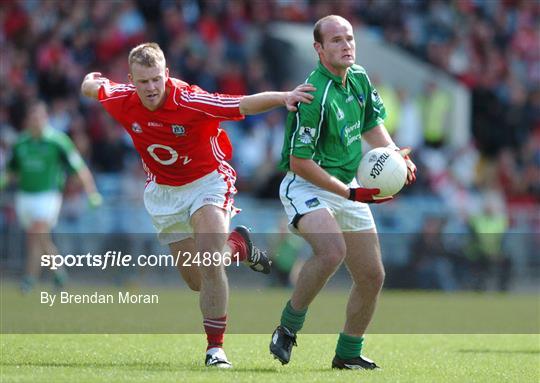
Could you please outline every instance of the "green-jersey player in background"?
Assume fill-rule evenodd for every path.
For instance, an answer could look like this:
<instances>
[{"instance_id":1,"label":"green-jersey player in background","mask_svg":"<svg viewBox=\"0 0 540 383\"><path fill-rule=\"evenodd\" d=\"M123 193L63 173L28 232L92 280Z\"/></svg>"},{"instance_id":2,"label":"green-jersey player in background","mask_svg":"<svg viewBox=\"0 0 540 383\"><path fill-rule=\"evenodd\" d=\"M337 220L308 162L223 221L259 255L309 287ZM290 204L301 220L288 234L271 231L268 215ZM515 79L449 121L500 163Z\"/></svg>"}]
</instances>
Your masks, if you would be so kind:
<instances>
[{"instance_id":1,"label":"green-jersey player in background","mask_svg":"<svg viewBox=\"0 0 540 383\"><path fill-rule=\"evenodd\" d=\"M26 129L20 136L11 151L11 157L8 163L9 179L15 179L17 183L17 192L15 198L15 205L17 216L27 235L27 258L24 276L21 285L22 291L26 293L31 289L39 277L40 273L40 257L44 254L58 254L50 234L57 221L62 201L62 191L67 172L76 174L80 179L84 189L88 196L90 204L94 206L101 204L102 197L97 191L92 175L69 137L63 133L52 128L48 124L48 117L46 105L43 101L35 101L29 104L24 123ZM65 281L65 271L58 269L55 273L55 283L60 288Z\"/></svg>"},{"instance_id":2,"label":"green-jersey player in background","mask_svg":"<svg viewBox=\"0 0 540 383\"><path fill-rule=\"evenodd\" d=\"M378 189L361 188L354 178L362 155L362 138L373 147L387 146L399 150L384 127L385 109L383 103L362 67L355 64L355 43L351 24L342 17L332 15L320 19L314 26L314 47L321 61L306 81L317 88L312 104L300 104L297 112L289 112L282 155L281 168L287 172L280 189L280 196L289 220L290 229L304 238L312 246L313 256L303 266L291 298L282 312L280 324L273 334L270 346L271 353L284 364L289 362L293 345L296 345L296 333L302 328L308 307L331 276L344 261L352 277L353 284L346 310L346 321L338 340L332 367L342 369L375 369L378 365L361 355L364 334L371 320L379 293L383 285L384 273L375 223L367 203L387 201L392 198L377 199ZM408 166L408 183L414 182L416 168L407 155L409 150L402 150Z\"/></svg>"}]
</instances>

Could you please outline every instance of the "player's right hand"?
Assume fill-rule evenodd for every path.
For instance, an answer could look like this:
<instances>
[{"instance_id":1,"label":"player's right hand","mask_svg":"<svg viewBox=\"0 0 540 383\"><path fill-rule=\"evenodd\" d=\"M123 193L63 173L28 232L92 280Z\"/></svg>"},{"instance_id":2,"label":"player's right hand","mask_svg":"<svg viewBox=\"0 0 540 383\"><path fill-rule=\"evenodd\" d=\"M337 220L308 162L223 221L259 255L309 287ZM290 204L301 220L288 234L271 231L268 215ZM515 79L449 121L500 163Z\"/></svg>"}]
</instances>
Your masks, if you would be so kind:
<instances>
[{"instance_id":1,"label":"player's right hand","mask_svg":"<svg viewBox=\"0 0 540 383\"><path fill-rule=\"evenodd\" d=\"M89 72L85 77L85 81L87 80L91 81L95 83L99 86L105 85L106 86L110 84L110 80L106 77L103 76L101 72Z\"/></svg>"},{"instance_id":2,"label":"player's right hand","mask_svg":"<svg viewBox=\"0 0 540 383\"><path fill-rule=\"evenodd\" d=\"M380 193L380 189L376 188L350 188L349 190L350 194L348 199L353 201L365 203L381 203L386 202L393 199L393 196L388 197L377 197L376 195Z\"/></svg>"},{"instance_id":3,"label":"player's right hand","mask_svg":"<svg viewBox=\"0 0 540 383\"><path fill-rule=\"evenodd\" d=\"M89 72L85 77L81 86L81 93L86 96L94 99L98 98L99 89L103 86L107 87L110 83L109 79L102 76L101 72Z\"/></svg>"},{"instance_id":4,"label":"player's right hand","mask_svg":"<svg viewBox=\"0 0 540 383\"><path fill-rule=\"evenodd\" d=\"M417 168L416 166L411 159L409 155L411 153L411 149L410 147L406 147L398 150L399 154L403 157L406 163L407 167L407 178L406 185L410 185L416 181L416 176Z\"/></svg>"}]
</instances>

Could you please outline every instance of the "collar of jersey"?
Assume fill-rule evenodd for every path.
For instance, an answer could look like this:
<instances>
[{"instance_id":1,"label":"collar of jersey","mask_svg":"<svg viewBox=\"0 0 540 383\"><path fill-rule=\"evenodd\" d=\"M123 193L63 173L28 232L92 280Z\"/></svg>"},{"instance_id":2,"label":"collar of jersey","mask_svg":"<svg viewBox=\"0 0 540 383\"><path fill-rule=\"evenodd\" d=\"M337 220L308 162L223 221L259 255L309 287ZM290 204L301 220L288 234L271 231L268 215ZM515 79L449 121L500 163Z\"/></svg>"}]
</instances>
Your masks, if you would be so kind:
<instances>
[{"instance_id":1,"label":"collar of jersey","mask_svg":"<svg viewBox=\"0 0 540 383\"><path fill-rule=\"evenodd\" d=\"M35 137L28 132L25 132L25 133L29 139L35 141L39 141L48 139L54 135L54 129L51 125L47 124L44 128L42 133L40 137Z\"/></svg>"},{"instance_id":2,"label":"collar of jersey","mask_svg":"<svg viewBox=\"0 0 540 383\"><path fill-rule=\"evenodd\" d=\"M319 61L318 64L318 70L323 74L331 79L335 82L340 84L341 86L342 82L342 78L339 76L335 75L332 73Z\"/></svg>"},{"instance_id":3,"label":"collar of jersey","mask_svg":"<svg viewBox=\"0 0 540 383\"><path fill-rule=\"evenodd\" d=\"M53 136L55 132L54 133L54 128L50 125L48 123L44 129L42 136L44 138L48 138Z\"/></svg>"},{"instance_id":4,"label":"collar of jersey","mask_svg":"<svg viewBox=\"0 0 540 383\"><path fill-rule=\"evenodd\" d=\"M170 91L163 105L160 109L173 110L179 109L178 108L174 101L174 85L170 77L169 77L166 83L166 86ZM139 106L144 107L137 93L134 91L130 98L131 106Z\"/></svg>"}]
</instances>

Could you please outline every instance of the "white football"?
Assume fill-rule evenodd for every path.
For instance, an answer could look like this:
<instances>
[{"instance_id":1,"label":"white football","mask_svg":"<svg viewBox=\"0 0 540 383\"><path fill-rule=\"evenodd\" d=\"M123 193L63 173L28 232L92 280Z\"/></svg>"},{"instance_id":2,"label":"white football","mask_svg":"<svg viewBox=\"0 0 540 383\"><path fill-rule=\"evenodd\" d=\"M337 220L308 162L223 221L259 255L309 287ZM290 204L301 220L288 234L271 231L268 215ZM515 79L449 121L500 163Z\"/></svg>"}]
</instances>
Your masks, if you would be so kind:
<instances>
[{"instance_id":1,"label":"white football","mask_svg":"<svg viewBox=\"0 0 540 383\"><path fill-rule=\"evenodd\" d=\"M368 188L380 188L380 193L376 196L381 197L387 197L392 196L399 192L405 184L407 176L407 168L406 163L402 156L396 151L392 149L384 147L378 147L367 152L361 159L357 172L357 180L361 186Z\"/></svg>"}]
</instances>

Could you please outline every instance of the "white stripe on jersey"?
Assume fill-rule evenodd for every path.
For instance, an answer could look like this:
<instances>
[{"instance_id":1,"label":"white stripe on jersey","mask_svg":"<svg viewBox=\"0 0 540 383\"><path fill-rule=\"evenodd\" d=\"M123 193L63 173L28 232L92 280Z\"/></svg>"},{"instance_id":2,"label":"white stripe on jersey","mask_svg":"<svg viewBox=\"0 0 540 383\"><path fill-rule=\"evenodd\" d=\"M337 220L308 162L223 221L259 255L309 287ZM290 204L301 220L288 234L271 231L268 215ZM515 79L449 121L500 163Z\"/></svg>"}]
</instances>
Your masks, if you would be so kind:
<instances>
[{"instance_id":1,"label":"white stripe on jersey","mask_svg":"<svg viewBox=\"0 0 540 383\"><path fill-rule=\"evenodd\" d=\"M108 88L107 90L109 94L109 95L113 95L114 93L127 92L135 91L135 88L133 86L125 85L116 85Z\"/></svg>"},{"instance_id":2,"label":"white stripe on jersey","mask_svg":"<svg viewBox=\"0 0 540 383\"><path fill-rule=\"evenodd\" d=\"M188 98L199 99L203 99L211 101L227 103L238 103L243 96L235 97L224 95L196 92L190 92L185 89L181 90L182 95Z\"/></svg>"},{"instance_id":3,"label":"white stripe on jersey","mask_svg":"<svg viewBox=\"0 0 540 383\"><path fill-rule=\"evenodd\" d=\"M221 101L220 99L216 98L195 97L189 94L182 92L181 99L182 100L189 103L200 103L219 107L226 108L235 108L239 106L239 99L235 99L226 101Z\"/></svg>"},{"instance_id":4,"label":"white stripe on jersey","mask_svg":"<svg viewBox=\"0 0 540 383\"><path fill-rule=\"evenodd\" d=\"M191 106L190 106L183 104L182 105L176 102L176 100L175 99L175 103L179 106L199 112L207 115L212 117L225 119L230 120L231 118L230 116L226 116L213 114L208 112L209 111L204 110Z\"/></svg>"},{"instance_id":5,"label":"white stripe on jersey","mask_svg":"<svg viewBox=\"0 0 540 383\"><path fill-rule=\"evenodd\" d=\"M121 98L128 97L131 95L129 94L121 94L123 95L113 97L109 97L106 99L100 100L101 103L106 102L111 100Z\"/></svg>"},{"instance_id":6,"label":"white stripe on jersey","mask_svg":"<svg viewBox=\"0 0 540 383\"><path fill-rule=\"evenodd\" d=\"M295 145L294 145L296 133L299 131L300 126L299 113L300 115L299 107L295 115L296 119L296 127L291 136L290 149L290 154L291 156ZM304 84L308 83L309 79L315 72L315 71L316 70L312 71L308 77L304 82Z\"/></svg>"},{"instance_id":7,"label":"white stripe on jersey","mask_svg":"<svg viewBox=\"0 0 540 383\"><path fill-rule=\"evenodd\" d=\"M232 104L226 105L228 104L223 104L212 102L201 100L192 100L181 97L182 100L191 104L192 103L197 103L209 105L221 108L237 108L239 107L239 103Z\"/></svg>"},{"instance_id":8,"label":"white stripe on jersey","mask_svg":"<svg viewBox=\"0 0 540 383\"><path fill-rule=\"evenodd\" d=\"M156 177L150 170L142 158L141 159L141 163L142 161L143 168L147 174L147 176L152 182L156 182Z\"/></svg>"},{"instance_id":9,"label":"white stripe on jersey","mask_svg":"<svg viewBox=\"0 0 540 383\"><path fill-rule=\"evenodd\" d=\"M178 106L181 106L195 111L200 112L212 117L226 119L230 119L230 116L226 116L214 114L209 112L208 111L197 108L192 105L189 106L185 104L181 104L182 99L177 101L176 95L179 88L175 87L175 91L173 95L173 99L174 103ZM236 106L239 106L239 102L238 105Z\"/></svg>"},{"instance_id":10,"label":"white stripe on jersey","mask_svg":"<svg viewBox=\"0 0 540 383\"><path fill-rule=\"evenodd\" d=\"M210 140L211 148L215 158L220 162L225 158L224 154L220 154L218 150L218 146L215 140L215 137L211 137Z\"/></svg>"},{"instance_id":11,"label":"white stripe on jersey","mask_svg":"<svg viewBox=\"0 0 540 383\"><path fill-rule=\"evenodd\" d=\"M300 122L299 118L300 110L298 109L296 113L296 127L292 135L291 136L290 151L290 155L292 155L295 145L294 145L296 133L299 131L300 126Z\"/></svg>"},{"instance_id":12,"label":"white stripe on jersey","mask_svg":"<svg viewBox=\"0 0 540 383\"><path fill-rule=\"evenodd\" d=\"M198 100L213 102L221 104L239 104L241 97L229 98L202 94L190 93L186 91L182 91L182 99L189 101L197 102Z\"/></svg>"},{"instance_id":13,"label":"white stripe on jersey","mask_svg":"<svg viewBox=\"0 0 540 383\"><path fill-rule=\"evenodd\" d=\"M217 136L212 138L214 138L214 141L218 154L224 158L226 157L225 153L222 150L219 145L218 138Z\"/></svg>"},{"instance_id":14,"label":"white stripe on jersey","mask_svg":"<svg viewBox=\"0 0 540 383\"><path fill-rule=\"evenodd\" d=\"M318 133L314 146L316 147L319 137L320 139L320 135L321 127L323 122L325 105L326 100L329 89L332 84L333 80L329 80L325 89L325 90L321 103L321 108L320 119L318 129ZM315 153L315 151L312 156L312 158L314 157Z\"/></svg>"},{"instance_id":15,"label":"white stripe on jersey","mask_svg":"<svg viewBox=\"0 0 540 383\"><path fill-rule=\"evenodd\" d=\"M116 91L119 90L135 90L135 88L133 85L127 84L115 84L117 85L113 85L109 86L109 89L112 90Z\"/></svg>"}]
</instances>

